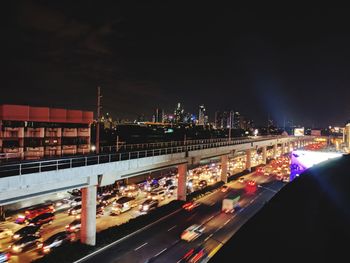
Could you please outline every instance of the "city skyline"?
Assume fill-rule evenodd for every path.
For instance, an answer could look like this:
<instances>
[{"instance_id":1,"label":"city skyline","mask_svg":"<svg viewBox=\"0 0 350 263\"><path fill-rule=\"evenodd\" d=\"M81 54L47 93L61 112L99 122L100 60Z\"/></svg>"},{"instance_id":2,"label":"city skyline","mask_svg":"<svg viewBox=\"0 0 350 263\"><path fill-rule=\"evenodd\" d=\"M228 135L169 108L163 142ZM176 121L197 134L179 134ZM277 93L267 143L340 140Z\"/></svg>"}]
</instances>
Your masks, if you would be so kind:
<instances>
[{"instance_id":1,"label":"city skyline","mask_svg":"<svg viewBox=\"0 0 350 263\"><path fill-rule=\"evenodd\" d=\"M247 9L207 5L186 5L185 11L180 4L121 4L113 2L104 6L92 1L88 4L66 1L55 3L22 1L6 4L4 40L0 45L5 52L1 65L4 88L0 103L35 105L96 110L96 86L102 86L104 110L122 118L134 119L139 114L152 115L154 104L163 109L181 100L189 112L197 112L197 105L204 104L212 120L216 110L236 108L252 118L260 125L266 123L269 116L282 126L285 118L305 126L324 127L330 125L342 125L349 119L350 111L347 101L349 94L347 74L348 63L341 58L348 54L347 47L349 43L346 10L326 8L282 9L278 12Z\"/></svg>"}]
</instances>

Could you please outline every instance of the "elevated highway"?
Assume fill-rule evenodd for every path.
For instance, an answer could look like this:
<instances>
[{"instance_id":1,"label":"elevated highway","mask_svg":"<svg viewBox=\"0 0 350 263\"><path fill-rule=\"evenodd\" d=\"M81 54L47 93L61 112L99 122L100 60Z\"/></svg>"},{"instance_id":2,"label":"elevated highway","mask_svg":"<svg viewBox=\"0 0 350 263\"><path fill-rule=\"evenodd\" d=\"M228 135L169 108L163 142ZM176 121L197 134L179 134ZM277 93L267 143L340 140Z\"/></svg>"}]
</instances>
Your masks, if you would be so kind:
<instances>
[{"instance_id":1,"label":"elevated highway","mask_svg":"<svg viewBox=\"0 0 350 263\"><path fill-rule=\"evenodd\" d=\"M186 185L187 165L198 164L200 160L220 156L222 169L221 180L227 183L227 159L236 152L245 151L247 156L246 169L251 170L251 150L262 149L263 161L266 162L266 147L272 147L276 156L277 147L281 147L283 153L288 152L292 149L301 147L312 142L315 137L307 136L302 137L286 136L274 136L272 137L260 137L254 138L216 141L208 140L194 144L158 148L124 152L115 152L93 155L38 161L4 164L0 166L0 206L47 194L78 188L82 188L82 241L94 246L96 227L95 221L96 197L96 187L112 184L118 180L174 166L178 166L178 199L186 200Z\"/></svg>"}]
</instances>

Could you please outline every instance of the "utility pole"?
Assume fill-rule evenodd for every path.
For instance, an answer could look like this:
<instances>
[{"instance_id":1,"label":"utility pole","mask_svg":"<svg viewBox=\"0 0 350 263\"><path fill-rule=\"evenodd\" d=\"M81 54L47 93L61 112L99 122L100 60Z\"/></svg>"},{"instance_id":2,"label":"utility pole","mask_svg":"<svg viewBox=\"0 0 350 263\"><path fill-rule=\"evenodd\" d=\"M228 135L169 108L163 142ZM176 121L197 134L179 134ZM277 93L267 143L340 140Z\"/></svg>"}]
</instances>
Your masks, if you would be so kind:
<instances>
[{"instance_id":1,"label":"utility pole","mask_svg":"<svg viewBox=\"0 0 350 263\"><path fill-rule=\"evenodd\" d=\"M229 116L229 121L230 119L229 124L229 130L228 141L231 141L231 134L232 120L232 111L230 111Z\"/></svg>"},{"instance_id":2,"label":"utility pole","mask_svg":"<svg viewBox=\"0 0 350 263\"><path fill-rule=\"evenodd\" d=\"M101 108L102 108L101 104L101 100L102 96L101 95L100 88L98 85L97 90L98 90L97 97L97 117L96 134L96 153L99 154L100 150L100 120Z\"/></svg>"},{"instance_id":3,"label":"utility pole","mask_svg":"<svg viewBox=\"0 0 350 263\"><path fill-rule=\"evenodd\" d=\"M269 114L268 112L267 125L267 134L268 136L270 132L269 131Z\"/></svg>"}]
</instances>

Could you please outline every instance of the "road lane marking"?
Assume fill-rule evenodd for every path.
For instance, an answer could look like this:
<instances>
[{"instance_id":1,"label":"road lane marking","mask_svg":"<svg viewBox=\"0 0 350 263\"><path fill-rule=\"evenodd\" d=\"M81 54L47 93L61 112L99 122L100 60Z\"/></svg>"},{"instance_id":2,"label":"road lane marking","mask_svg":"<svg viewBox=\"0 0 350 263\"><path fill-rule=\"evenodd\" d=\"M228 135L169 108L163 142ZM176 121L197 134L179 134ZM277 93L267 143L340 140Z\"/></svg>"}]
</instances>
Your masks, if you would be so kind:
<instances>
[{"instance_id":1,"label":"road lane marking","mask_svg":"<svg viewBox=\"0 0 350 263\"><path fill-rule=\"evenodd\" d=\"M214 202L209 205L211 206L215 205L215 202Z\"/></svg>"},{"instance_id":2,"label":"road lane marking","mask_svg":"<svg viewBox=\"0 0 350 263\"><path fill-rule=\"evenodd\" d=\"M175 228L177 225L174 225L174 226L170 228L167 230L168 232Z\"/></svg>"},{"instance_id":3,"label":"road lane marking","mask_svg":"<svg viewBox=\"0 0 350 263\"><path fill-rule=\"evenodd\" d=\"M212 258L217 251L224 245L220 243L220 244L209 253L208 258Z\"/></svg>"},{"instance_id":4,"label":"road lane marking","mask_svg":"<svg viewBox=\"0 0 350 263\"><path fill-rule=\"evenodd\" d=\"M163 253L163 252L167 250L167 248L164 248L164 249L157 253L154 257L156 257Z\"/></svg>"},{"instance_id":5,"label":"road lane marking","mask_svg":"<svg viewBox=\"0 0 350 263\"><path fill-rule=\"evenodd\" d=\"M228 224L231 220L232 219L228 219L224 224L224 225Z\"/></svg>"},{"instance_id":6,"label":"road lane marking","mask_svg":"<svg viewBox=\"0 0 350 263\"><path fill-rule=\"evenodd\" d=\"M136 251L143 247L144 246L148 244L147 242L138 247L133 250Z\"/></svg>"},{"instance_id":7,"label":"road lane marking","mask_svg":"<svg viewBox=\"0 0 350 263\"><path fill-rule=\"evenodd\" d=\"M214 218L214 215L212 216L209 218L208 218L207 222L208 222Z\"/></svg>"}]
</instances>

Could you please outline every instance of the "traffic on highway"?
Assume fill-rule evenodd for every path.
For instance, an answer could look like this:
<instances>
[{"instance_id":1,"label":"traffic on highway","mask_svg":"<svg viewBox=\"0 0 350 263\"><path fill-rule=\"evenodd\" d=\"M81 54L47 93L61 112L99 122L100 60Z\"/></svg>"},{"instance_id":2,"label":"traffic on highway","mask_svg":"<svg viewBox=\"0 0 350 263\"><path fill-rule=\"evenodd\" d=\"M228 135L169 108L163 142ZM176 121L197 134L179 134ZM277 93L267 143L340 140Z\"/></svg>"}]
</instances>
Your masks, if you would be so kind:
<instances>
[{"instance_id":1,"label":"traffic on highway","mask_svg":"<svg viewBox=\"0 0 350 263\"><path fill-rule=\"evenodd\" d=\"M18 213L14 213L4 222L0 224L0 262L28 262L46 255L63 244L79 240L80 236L81 191L77 189L62 194L63 198L49 202L38 204L18 210ZM96 211L96 227L98 232L109 227L122 224L142 214L148 213L177 198L177 173L172 171L160 177L146 180L138 183L130 184L119 182L111 186L99 188L98 193ZM271 165L259 169L248 177L239 178L235 183L244 188L248 195L256 190L256 178L265 177L287 182L289 169L288 158L272 161ZM216 183L220 181L221 171L220 163L212 162L188 171L187 182L187 192L190 193ZM228 174L233 175L243 170L245 166L245 155L240 155L228 161ZM200 226L199 228L193 227L183 234L194 240L208 230ZM256 152L252 152L252 167L261 164L262 156ZM229 185L225 185L219 191L228 195L232 190ZM196 204L188 204L187 211L191 211L201 203L200 199ZM268 157L272 153L268 151Z\"/></svg>"}]
</instances>

